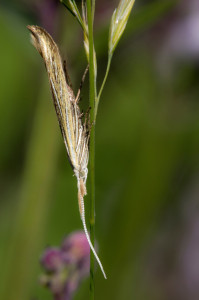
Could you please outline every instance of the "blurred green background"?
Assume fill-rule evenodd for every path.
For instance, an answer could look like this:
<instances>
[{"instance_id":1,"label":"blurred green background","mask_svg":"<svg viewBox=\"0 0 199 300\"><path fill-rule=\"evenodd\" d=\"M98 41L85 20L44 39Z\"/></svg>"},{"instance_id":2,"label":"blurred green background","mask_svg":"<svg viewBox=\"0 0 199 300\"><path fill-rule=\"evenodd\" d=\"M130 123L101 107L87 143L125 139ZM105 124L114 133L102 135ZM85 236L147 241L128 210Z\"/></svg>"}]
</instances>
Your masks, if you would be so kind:
<instances>
[{"instance_id":1,"label":"blurred green background","mask_svg":"<svg viewBox=\"0 0 199 300\"><path fill-rule=\"evenodd\" d=\"M99 248L99 253L108 277L106 282L98 268L96 274L96 299L173 300L194 300L199 298L199 114L199 1L137 0L125 32L114 55L110 74L100 102L96 128L96 238ZM1 125L0 152L1 175L0 222L0 299L9 300L51 300L51 294L37 283L41 270L38 259L46 245L60 245L64 236L82 227L78 210L76 180L70 167L56 118L43 62L30 43L27 24L35 24L45 27L56 40L67 63L74 87L77 91L86 64L80 28L76 21L58 1L48 0L2 0L0 6L0 121ZM98 79L100 84L106 67L108 30L111 15L119 1L96 0L95 40L98 62ZM75 299L88 299L89 283L87 278L76 293ZM88 77L83 88L81 105L86 109L88 105Z\"/></svg>"}]
</instances>

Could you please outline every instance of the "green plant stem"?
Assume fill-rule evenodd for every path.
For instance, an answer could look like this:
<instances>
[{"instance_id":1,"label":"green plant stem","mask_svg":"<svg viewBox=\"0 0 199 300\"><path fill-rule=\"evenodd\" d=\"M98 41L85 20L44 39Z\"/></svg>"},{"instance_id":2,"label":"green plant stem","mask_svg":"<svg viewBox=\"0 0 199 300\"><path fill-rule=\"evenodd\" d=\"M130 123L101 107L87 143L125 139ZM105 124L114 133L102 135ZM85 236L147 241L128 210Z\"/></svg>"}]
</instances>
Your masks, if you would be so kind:
<instances>
[{"instance_id":1,"label":"green plant stem","mask_svg":"<svg viewBox=\"0 0 199 300\"><path fill-rule=\"evenodd\" d=\"M94 67L94 53L93 30L93 17L94 13L91 4L91 0L86 0L87 6L88 29L89 39L89 82L90 86L89 91L90 105L91 109L90 114L90 120L93 125L91 129L90 138L90 161L89 165L90 173L90 214L89 218L90 228L90 238L93 245L95 240L95 126L94 121L95 121L94 117L95 109L96 87L96 81ZM94 300L94 256L91 250L90 255L90 300Z\"/></svg>"},{"instance_id":2,"label":"green plant stem","mask_svg":"<svg viewBox=\"0 0 199 300\"><path fill-rule=\"evenodd\" d=\"M92 17L94 21L95 8L95 0L92 0Z\"/></svg>"},{"instance_id":3,"label":"green plant stem","mask_svg":"<svg viewBox=\"0 0 199 300\"><path fill-rule=\"evenodd\" d=\"M72 15L76 17L76 18L83 30L84 31L86 32L86 28L81 16L81 15L75 2L72 3L72 7L66 3L68 1L64 0L60 0L61 3L70 11Z\"/></svg>"},{"instance_id":4,"label":"green plant stem","mask_svg":"<svg viewBox=\"0 0 199 300\"><path fill-rule=\"evenodd\" d=\"M96 119L97 113L99 102L101 95L102 92L106 81L109 73L111 61L112 59L112 55L109 55L108 60L106 71L105 76L102 83L99 93L96 99L95 107L95 111L94 116L95 114L95 121Z\"/></svg>"},{"instance_id":5,"label":"green plant stem","mask_svg":"<svg viewBox=\"0 0 199 300\"><path fill-rule=\"evenodd\" d=\"M90 216L89 220L90 226L90 238L93 245L94 245L95 239L95 134L94 125L93 128L91 132L90 141L90 163L89 167L90 171ZM90 300L94 300L94 265L95 259L92 251L90 251Z\"/></svg>"}]
</instances>

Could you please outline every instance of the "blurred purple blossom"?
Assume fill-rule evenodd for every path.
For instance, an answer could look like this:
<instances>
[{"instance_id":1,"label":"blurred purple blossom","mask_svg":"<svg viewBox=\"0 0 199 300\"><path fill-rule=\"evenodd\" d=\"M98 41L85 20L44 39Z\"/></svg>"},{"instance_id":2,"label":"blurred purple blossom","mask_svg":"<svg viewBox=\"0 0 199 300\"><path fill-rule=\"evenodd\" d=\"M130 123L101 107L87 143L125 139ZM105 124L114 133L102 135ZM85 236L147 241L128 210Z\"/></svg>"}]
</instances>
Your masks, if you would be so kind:
<instances>
[{"instance_id":1,"label":"blurred purple blossom","mask_svg":"<svg viewBox=\"0 0 199 300\"><path fill-rule=\"evenodd\" d=\"M188 62L199 63L199 0L181 0L178 4L168 17L162 21L162 29L160 24L159 32L160 34L159 39L157 39L158 49L158 65L162 74L169 76L177 64L175 63L182 62Z\"/></svg>"},{"instance_id":2,"label":"blurred purple blossom","mask_svg":"<svg viewBox=\"0 0 199 300\"><path fill-rule=\"evenodd\" d=\"M54 27L57 13L57 9L59 2L58 0L42 0L44 1L39 1L37 4L37 8L38 16L40 20L41 24L48 32L52 34L53 32Z\"/></svg>"},{"instance_id":3,"label":"blurred purple blossom","mask_svg":"<svg viewBox=\"0 0 199 300\"><path fill-rule=\"evenodd\" d=\"M35 19L35 16L37 20L36 23L45 28L50 34L54 34L56 29L57 28L59 23L58 12L58 6L61 5L59 0L23 0L27 2L29 12L32 8L32 12L34 16Z\"/></svg>"},{"instance_id":4,"label":"blurred purple blossom","mask_svg":"<svg viewBox=\"0 0 199 300\"><path fill-rule=\"evenodd\" d=\"M199 33L198 35L199 29L199 2L195 0L190 0L188 1L182 1L179 7L179 18L177 18L170 30L167 41L166 42L168 49L174 56L178 56L184 58L188 58L199 59Z\"/></svg>"},{"instance_id":5,"label":"blurred purple blossom","mask_svg":"<svg viewBox=\"0 0 199 300\"><path fill-rule=\"evenodd\" d=\"M44 267L46 271L57 271L62 267L63 261L63 254L59 248L51 247L53 248L48 248L44 253L41 259L41 263L43 267Z\"/></svg>"},{"instance_id":6,"label":"blurred purple blossom","mask_svg":"<svg viewBox=\"0 0 199 300\"><path fill-rule=\"evenodd\" d=\"M90 248L85 235L83 231L77 231L65 238L60 248L56 247L50 247L46 249L42 255L41 260L41 264L44 269L45 273L40 277L40 281L42 285L47 286L54 296L54 300L69 300L73 298L74 293L78 288L82 280L89 275L90 257Z\"/></svg>"}]
</instances>

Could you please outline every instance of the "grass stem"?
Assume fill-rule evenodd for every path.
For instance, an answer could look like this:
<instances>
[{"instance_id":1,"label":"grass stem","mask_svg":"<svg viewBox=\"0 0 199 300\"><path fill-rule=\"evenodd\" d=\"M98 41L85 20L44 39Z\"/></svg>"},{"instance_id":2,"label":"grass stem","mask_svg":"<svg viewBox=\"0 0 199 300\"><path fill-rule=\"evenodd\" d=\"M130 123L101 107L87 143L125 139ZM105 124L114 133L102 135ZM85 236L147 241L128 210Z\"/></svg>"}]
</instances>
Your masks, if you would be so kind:
<instances>
[{"instance_id":1,"label":"grass stem","mask_svg":"<svg viewBox=\"0 0 199 300\"><path fill-rule=\"evenodd\" d=\"M90 230L90 238L93 245L95 241L95 126L94 122L95 112L96 87L96 82L94 66L94 52L93 29L93 23L94 13L93 9L94 5L92 0L92 6L91 4L91 0L86 0L87 6L88 29L89 39L89 90L90 108L91 106L90 115L90 120L93 125L91 129L90 138L90 157L89 162L90 160L89 166L90 172L90 214L89 218ZM94 256L92 252L90 252L90 300L94 300L95 295L94 282Z\"/></svg>"}]
</instances>

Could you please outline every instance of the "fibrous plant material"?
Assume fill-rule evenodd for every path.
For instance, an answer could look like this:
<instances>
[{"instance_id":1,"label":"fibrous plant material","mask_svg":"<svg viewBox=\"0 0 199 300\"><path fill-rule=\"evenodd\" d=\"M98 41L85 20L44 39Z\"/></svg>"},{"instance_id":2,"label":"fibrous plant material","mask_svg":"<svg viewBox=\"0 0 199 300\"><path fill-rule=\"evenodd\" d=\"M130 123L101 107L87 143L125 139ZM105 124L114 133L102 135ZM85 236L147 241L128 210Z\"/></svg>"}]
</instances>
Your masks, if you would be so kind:
<instances>
[{"instance_id":1,"label":"fibrous plant material","mask_svg":"<svg viewBox=\"0 0 199 300\"><path fill-rule=\"evenodd\" d=\"M57 116L59 124L66 148L68 156L70 162L77 180L79 209L81 218L86 236L89 244L106 279L106 276L102 265L90 240L86 225L85 218L84 197L86 194L86 183L88 171L89 147L88 148L89 140L89 131L87 122L82 123L80 110L78 104L79 92L77 97L75 97L74 93L68 82L67 76L64 71L63 63L57 45L49 34L42 28L38 26L27 26L31 33L31 39L33 44L42 57L44 61L47 70Z\"/></svg>"}]
</instances>

